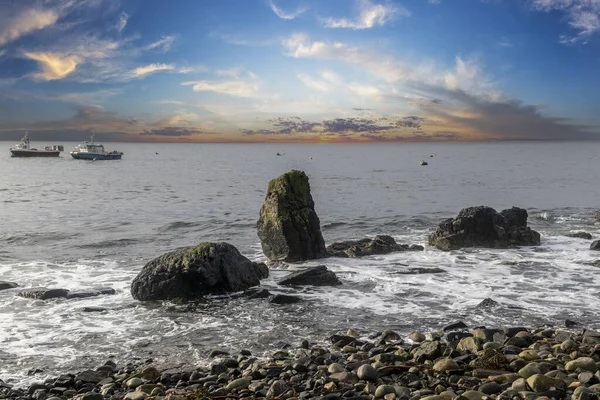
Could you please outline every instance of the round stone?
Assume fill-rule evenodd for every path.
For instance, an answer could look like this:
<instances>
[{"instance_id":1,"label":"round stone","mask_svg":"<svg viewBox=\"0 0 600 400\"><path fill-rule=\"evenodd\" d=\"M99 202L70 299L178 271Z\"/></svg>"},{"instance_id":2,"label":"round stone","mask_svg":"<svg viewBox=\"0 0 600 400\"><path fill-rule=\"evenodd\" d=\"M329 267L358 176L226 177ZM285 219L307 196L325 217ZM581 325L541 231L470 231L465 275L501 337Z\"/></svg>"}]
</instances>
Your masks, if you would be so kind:
<instances>
[{"instance_id":1,"label":"round stone","mask_svg":"<svg viewBox=\"0 0 600 400\"><path fill-rule=\"evenodd\" d=\"M364 364L359 367L357 371L357 375L359 379L366 380L374 380L378 379L378 374L374 367L369 364Z\"/></svg>"}]
</instances>

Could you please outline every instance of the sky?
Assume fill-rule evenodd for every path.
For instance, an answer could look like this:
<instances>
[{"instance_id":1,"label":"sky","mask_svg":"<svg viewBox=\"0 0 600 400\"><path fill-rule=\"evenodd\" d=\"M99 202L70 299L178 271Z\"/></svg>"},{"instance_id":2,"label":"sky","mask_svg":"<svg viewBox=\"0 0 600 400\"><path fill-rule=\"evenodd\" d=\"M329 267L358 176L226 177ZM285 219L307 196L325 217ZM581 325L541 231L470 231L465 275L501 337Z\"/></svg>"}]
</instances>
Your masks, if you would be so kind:
<instances>
[{"instance_id":1,"label":"sky","mask_svg":"<svg viewBox=\"0 0 600 400\"><path fill-rule=\"evenodd\" d=\"M575 140L600 139L600 0L102 0L0 0L0 140L18 140L27 130L32 141L83 141L94 131L97 139L109 141L179 142L325 142Z\"/></svg>"}]
</instances>

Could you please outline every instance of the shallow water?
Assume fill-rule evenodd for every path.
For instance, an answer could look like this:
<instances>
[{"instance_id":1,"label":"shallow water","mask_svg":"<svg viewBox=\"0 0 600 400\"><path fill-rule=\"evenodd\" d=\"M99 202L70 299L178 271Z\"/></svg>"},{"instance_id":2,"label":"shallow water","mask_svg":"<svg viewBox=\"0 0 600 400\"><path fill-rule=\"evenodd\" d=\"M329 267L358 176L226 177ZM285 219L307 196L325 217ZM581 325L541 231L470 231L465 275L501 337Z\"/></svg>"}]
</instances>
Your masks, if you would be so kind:
<instances>
[{"instance_id":1,"label":"shallow water","mask_svg":"<svg viewBox=\"0 0 600 400\"><path fill-rule=\"evenodd\" d=\"M563 236L569 232L583 230L598 238L600 227L593 218L600 196L598 154L600 143L373 144L363 145L106 144L125 153L121 161L77 161L65 155L57 159L17 159L8 157L9 142L0 145L0 214L0 280L13 281L25 288L43 286L78 290L104 286L116 288L118 294L85 299L36 301L15 296L16 290L0 291L0 379L19 386L64 372L96 366L114 354L117 361L151 358L165 364L184 362L203 365L210 350L217 347L234 352L244 347L256 353L302 339L320 340L335 330L353 328L365 333L383 329L430 331L459 318L473 326L560 324L566 317L600 330L600 269L592 264L600 255L589 250L590 241ZM213 297L192 306L135 302L129 292L130 282L146 262L167 251L208 240L230 242L251 259L264 261L255 226L269 179L291 169L302 169L308 174L326 242L390 233L401 243L426 245L426 237L442 219L456 215L462 207L484 204L499 209L517 206L529 209L529 224L543 234L540 247L503 250L468 249L446 253L426 246L425 252L393 254L359 259L331 259L290 266L288 270L276 270L261 284L274 293L291 293L295 290L276 286L277 280L292 270L324 263L345 283L337 288L304 288L298 294L306 301L281 307L264 301ZM475 307L487 297L500 303L492 310ZM84 312L83 307L104 307L105 312ZM29 377L26 372L37 367L45 371ZM424 158L430 165L418 165Z\"/></svg>"}]
</instances>

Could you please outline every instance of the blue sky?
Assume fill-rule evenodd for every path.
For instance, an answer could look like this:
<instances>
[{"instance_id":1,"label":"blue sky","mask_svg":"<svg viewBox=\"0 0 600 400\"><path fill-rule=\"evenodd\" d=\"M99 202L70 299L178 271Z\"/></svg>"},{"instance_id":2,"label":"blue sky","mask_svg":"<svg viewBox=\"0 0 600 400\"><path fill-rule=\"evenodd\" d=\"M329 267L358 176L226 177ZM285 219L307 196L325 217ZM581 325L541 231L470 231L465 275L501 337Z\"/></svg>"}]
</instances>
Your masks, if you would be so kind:
<instances>
[{"instance_id":1,"label":"blue sky","mask_svg":"<svg viewBox=\"0 0 600 400\"><path fill-rule=\"evenodd\" d=\"M17 140L26 129L34 140L83 140L93 130L99 139L119 141L252 141L415 141L438 140L569 140L597 138L600 134L600 0L319 0L66 0L12 1L0 0L0 140Z\"/></svg>"}]
</instances>

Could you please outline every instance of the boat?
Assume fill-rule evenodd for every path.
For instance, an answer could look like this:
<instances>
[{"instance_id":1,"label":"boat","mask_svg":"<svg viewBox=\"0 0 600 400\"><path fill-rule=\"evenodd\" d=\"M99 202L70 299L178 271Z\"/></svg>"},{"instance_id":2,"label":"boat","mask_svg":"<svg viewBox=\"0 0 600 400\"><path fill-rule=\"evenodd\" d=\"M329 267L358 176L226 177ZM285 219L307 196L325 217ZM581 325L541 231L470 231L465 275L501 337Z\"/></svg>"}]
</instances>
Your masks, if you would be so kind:
<instances>
[{"instance_id":1,"label":"boat","mask_svg":"<svg viewBox=\"0 0 600 400\"><path fill-rule=\"evenodd\" d=\"M31 148L30 144L30 140L27 131L19 144L18 142L14 147L10 148L11 157L59 157L60 152L64 151L64 147L61 145L46 146L43 150L39 150L35 148Z\"/></svg>"},{"instance_id":2,"label":"boat","mask_svg":"<svg viewBox=\"0 0 600 400\"><path fill-rule=\"evenodd\" d=\"M94 142L94 134L92 134L89 142L85 141L76 146L70 153L74 159L95 160L110 160L121 159L123 152L113 151L109 152L105 150L104 145Z\"/></svg>"}]
</instances>

